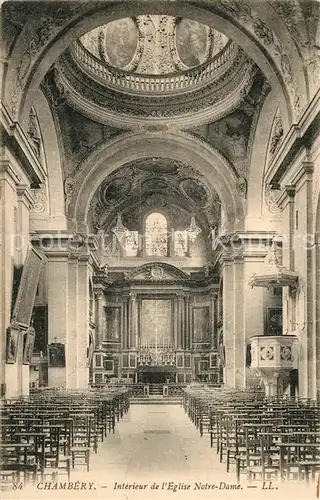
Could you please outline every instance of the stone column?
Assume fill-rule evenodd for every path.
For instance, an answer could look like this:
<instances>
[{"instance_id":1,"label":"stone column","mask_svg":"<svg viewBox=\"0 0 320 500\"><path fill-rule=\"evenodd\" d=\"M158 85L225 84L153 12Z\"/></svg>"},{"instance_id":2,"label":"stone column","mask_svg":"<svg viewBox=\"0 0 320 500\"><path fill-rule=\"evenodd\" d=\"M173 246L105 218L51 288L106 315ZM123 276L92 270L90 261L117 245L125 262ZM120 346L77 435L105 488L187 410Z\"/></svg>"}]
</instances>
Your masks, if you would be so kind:
<instances>
[{"instance_id":1,"label":"stone column","mask_svg":"<svg viewBox=\"0 0 320 500\"><path fill-rule=\"evenodd\" d=\"M130 296L130 331L129 348L137 348L138 346L138 313L137 300L137 296L135 293L131 293Z\"/></svg>"},{"instance_id":2,"label":"stone column","mask_svg":"<svg viewBox=\"0 0 320 500\"><path fill-rule=\"evenodd\" d=\"M128 349L129 344L130 330L131 327L129 319L130 319L129 310L129 306L128 297L123 295L122 300L122 310L121 331L121 348L124 349Z\"/></svg>"},{"instance_id":3,"label":"stone column","mask_svg":"<svg viewBox=\"0 0 320 500\"><path fill-rule=\"evenodd\" d=\"M217 340L216 323L217 325L217 292L211 292L210 297L210 330L211 336L210 334L211 340L210 344L212 350L217 350L218 345Z\"/></svg>"},{"instance_id":4,"label":"stone column","mask_svg":"<svg viewBox=\"0 0 320 500\"><path fill-rule=\"evenodd\" d=\"M99 284L94 285L95 307L95 321L96 325L95 336L95 349L102 349L102 342L105 338L105 323L104 314L103 299L104 295L103 290L103 286Z\"/></svg>"},{"instance_id":5,"label":"stone column","mask_svg":"<svg viewBox=\"0 0 320 500\"><path fill-rule=\"evenodd\" d=\"M191 343L190 334L191 330L190 311L190 306L191 298L188 294L185 298L185 349L190 349Z\"/></svg>"},{"instance_id":6,"label":"stone column","mask_svg":"<svg viewBox=\"0 0 320 500\"><path fill-rule=\"evenodd\" d=\"M61 386L67 389L86 389L88 384L87 349L89 341L89 296L90 252L88 246L79 238L68 232L45 232L39 231L32 236L33 245L40 247L45 253L47 257L48 289L48 343L61 343L65 345L66 367L48 367L48 382L51 387Z\"/></svg>"},{"instance_id":7,"label":"stone column","mask_svg":"<svg viewBox=\"0 0 320 500\"><path fill-rule=\"evenodd\" d=\"M226 364L225 369L224 378L226 385L233 387L245 387L246 383L246 345L245 324L244 317L245 313L244 290L244 263L242 254L239 253L232 256L225 256L223 260L223 331L225 351L225 360ZM260 315L263 317L263 310Z\"/></svg>"},{"instance_id":8,"label":"stone column","mask_svg":"<svg viewBox=\"0 0 320 500\"><path fill-rule=\"evenodd\" d=\"M174 298L174 309L173 322L174 336L173 343L174 349L177 349L179 344L179 303L178 296L177 294Z\"/></svg>"},{"instance_id":9,"label":"stone column","mask_svg":"<svg viewBox=\"0 0 320 500\"><path fill-rule=\"evenodd\" d=\"M0 371L0 381L2 385L6 384L6 398L16 397L19 395L18 366L17 362L11 365L5 363L6 357L6 337L5 333L10 324L11 316L12 283L13 277L12 265L14 261L14 246L17 221L17 205L16 190L20 181L19 177L8 161L2 160L0 163L0 216L1 220L0 229L1 242L0 257L0 329L1 333L0 352L1 356Z\"/></svg>"},{"instance_id":10,"label":"stone column","mask_svg":"<svg viewBox=\"0 0 320 500\"><path fill-rule=\"evenodd\" d=\"M179 349L183 349L184 323L185 325L184 310L184 298L183 294L179 293L181 294L177 294L177 303L176 301L177 307L177 348Z\"/></svg>"},{"instance_id":11,"label":"stone column","mask_svg":"<svg viewBox=\"0 0 320 500\"><path fill-rule=\"evenodd\" d=\"M298 225L294 233L295 263L296 269L299 273L299 279L301 300L299 301L298 319L299 317L298 334L300 343L299 376L299 395L303 397L316 398L316 368L317 364L316 351L316 332L314 326L316 319L314 312L314 290L316 286L316 276L314 272L312 262L313 242L310 238L314 230L313 222L314 218L312 202L313 164L310 162L303 162L299 173L295 181L295 208L299 212Z\"/></svg>"},{"instance_id":12,"label":"stone column","mask_svg":"<svg viewBox=\"0 0 320 500\"><path fill-rule=\"evenodd\" d=\"M69 367L73 367L78 366L78 351L76 343L78 324L78 302L76 298L79 294L78 265L78 255L74 253L67 256L68 261L66 265L67 267L67 301L68 306L67 315L67 324L68 332L64 341L61 340L61 343L66 343L66 367L68 372ZM77 372L74 372L74 376L68 377L68 373L66 373L66 388L75 389L78 387L78 381ZM59 369L50 368L49 371L50 378L57 374ZM51 314L51 320L55 322L55 317ZM49 385L53 384L55 380L49 381ZM69 344L69 338L74 340ZM49 343L53 341L49 338ZM51 287L49 281L49 289ZM50 301L49 303L49 311L50 309Z\"/></svg>"},{"instance_id":13,"label":"stone column","mask_svg":"<svg viewBox=\"0 0 320 500\"><path fill-rule=\"evenodd\" d=\"M69 292L68 288L69 252L67 248L63 249L57 245L55 249L50 250L47 254L48 290L48 345L56 341L65 345L66 355L66 364L75 363L69 357L69 353L67 349L67 341L69 333ZM60 387L67 388L67 374L66 367L48 367L48 387ZM76 274L76 270L72 269L71 274L75 274L71 278L77 282ZM77 350L73 344L73 350L72 359L76 354ZM74 332L77 324L73 324ZM71 318L74 319L74 314Z\"/></svg>"},{"instance_id":14,"label":"stone column","mask_svg":"<svg viewBox=\"0 0 320 500\"><path fill-rule=\"evenodd\" d=\"M234 353L234 339L235 335L234 326L234 305L233 301L234 297L234 284L233 263L233 259L225 257L223 261L222 276L223 274L223 332L225 352L225 357L224 380L226 386L235 387L235 376Z\"/></svg>"},{"instance_id":15,"label":"stone column","mask_svg":"<svg viewBox=\"0 0 320 500\"><path fill-rule=\"evenodd\" d=\"M77 348L78 363L76 372L78 380L78 389L85 389L88 387L89 377L89 369L87 363L87 350L89 343L89 279L90 275L89 270L89 263L90 255L85 251L81 251L79 256L78 273L78 318L76 342ZM73 376L73 368L70 367L70 374L68 374L68 378ZM71 349L73 342L73 338L69 337Z\"/></svg>"},{"instance_id":16,"label":"stone column","mask_svg":"<svg viewBox=\"0 0 320 500\"><path fill-rule=\"evenodd\" d=\"M28 186L24 184L17 187L17 222L16 226L17 232L15 242L15 260L18 265L23 265L25 261L29 245L29 228L30 212L33 202L34 201ZM19 368L19 372L18 376L19 380L19 393L25 396L29 394L30 369L29 365L24 365L22 361L23 351L23 345L21 351L21 358L18 364Z\"/></svg>"},{"instance_id":17,"label":"stone column","mask_svg":"<svg viewBox=\"0 0 320 500\"><path fill-rule=\"evenodd\" d=\"M234 354L235 376L235 386L240 387L245 387L246 383L246 338L244 324L244 270L243 257L239 256L234 258L234 330L235 334L234 339ZM263 316L263 310L262 312L262 318Z\"/></svg>"},{"instance_id":18,"label":"stone column","mask_svg":"<svg viewBox=\"0 0 320 500\"><path fill-rule=\"evenodd\" d=\"M289 232L288 237L288 261L290 270L294 270L294 234L295 228L294 224L295 218L294 214L295 204L295 190L296 190L295 186L286 186L286 191L288 198L288 228Z\"/></svg>"}]
</instances>

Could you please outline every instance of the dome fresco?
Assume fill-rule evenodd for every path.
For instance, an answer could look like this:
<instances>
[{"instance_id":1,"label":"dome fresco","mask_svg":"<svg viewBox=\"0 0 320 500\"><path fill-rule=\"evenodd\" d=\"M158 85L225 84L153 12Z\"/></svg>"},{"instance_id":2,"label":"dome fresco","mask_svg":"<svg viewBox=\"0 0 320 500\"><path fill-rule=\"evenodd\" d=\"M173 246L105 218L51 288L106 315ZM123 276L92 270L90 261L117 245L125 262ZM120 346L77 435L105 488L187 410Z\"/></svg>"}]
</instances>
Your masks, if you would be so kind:
<instances>
[{"instance_id":1,"label":"dome fresco","mask_svg":"<svg viewBox=\"0 0 320 500\"><path fill-rule=\"evenodd\" d=\"M183 70L194 68L206 63L222 50L229 40L226 36L217 31L212 29L205 25L188 19L162 15L143 15L136 18L123 18L99 27L87 33L80 38L82 45L93 55L107 64L121 70L142 74L157 75L174 73Z\"/></svg>"}]
</instances>

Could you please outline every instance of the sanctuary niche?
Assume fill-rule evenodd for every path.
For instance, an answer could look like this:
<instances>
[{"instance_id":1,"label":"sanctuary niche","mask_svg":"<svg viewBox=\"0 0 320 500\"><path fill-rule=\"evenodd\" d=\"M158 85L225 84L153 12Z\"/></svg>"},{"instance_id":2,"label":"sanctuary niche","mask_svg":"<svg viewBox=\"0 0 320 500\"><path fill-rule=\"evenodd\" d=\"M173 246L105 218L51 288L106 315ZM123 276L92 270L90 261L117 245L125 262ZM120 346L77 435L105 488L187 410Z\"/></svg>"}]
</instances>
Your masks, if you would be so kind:
<instances>
[{"instance_id":1,"label":"sanctuary niche","mask_svg":"<svg viewBox=\"0 0 320 500\"><path fill-rule=\"evenodd\" d=\"M122 378L143 383L188 383L192 381L221 382L221 371L218 365L217 306L218 278L210 262L213 232L221 231L221 221L222 210L219 198L213 186L201 173L182 163L164 158L153 157L136 160L112 173L100 184L91 201L88 217L91 231L97 235L99 259L103 267L92 276L97 300L95 327L96 337L93 364L93 383L100 384L112 378Z\"/></svg>"},{"instance_id":2,"label":"sanctuary niche","mask_svg":"<svg viewBox=\"0 0 320 500\"><path fill-rule=\"evenodd\" d=\"M170 264L161 262L151 262L137 267L128 272L120 272L110 271L104 281L95 276L96 288L102 288L102 306L96 322L97 331L96 348L94 355L94 383L101 383L115 377L129 379L135 382L152 383L163 383L174 382L187 383L194 381L219 382L218 351L216 328L216 314L217 280L215 275L202 272L184 271Z\"/></svg>"}]
</instances>

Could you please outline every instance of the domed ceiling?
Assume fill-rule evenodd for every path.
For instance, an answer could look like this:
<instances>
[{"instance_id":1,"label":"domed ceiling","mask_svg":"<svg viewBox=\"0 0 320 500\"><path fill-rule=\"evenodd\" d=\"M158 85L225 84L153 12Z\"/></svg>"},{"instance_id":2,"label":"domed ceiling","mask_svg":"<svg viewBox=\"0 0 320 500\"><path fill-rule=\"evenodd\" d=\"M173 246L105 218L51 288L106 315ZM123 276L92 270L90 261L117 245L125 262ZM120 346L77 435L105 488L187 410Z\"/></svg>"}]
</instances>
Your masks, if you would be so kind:
<instances>
[{"instance_id":1,"label":"domed ceiling","mask_svg":"<svg viewBox=\"0 0 320 500\"><path fill-rule=\"evenodd\" d=\"M125 71L140 74L158 75L163 74L170 74L194 68L206 63L221 51L228 42L228 38L219 32L192 20L163 15L143 15L136 18L124 18L99 27L87 33L80 38L82 45L95 57L115 68Z\"/></svg>"},{"instance_id":2,"label":"domed ceiling","mask_svg":"<svg viewBox=\"0 0 320 500\"><path fill-rule=\"evenodd\" d=\"M92 228L95 232L98 228L109 228L113 223L118 213L122 213L124 220L130 229L137 229L145 213L153 209L165 209L176 210L176 217L181 219L181 214L185 213L189 223L190 213L194 213L202 225L208 230L212 225L217 226L220 219L221 207L220 200L212 184L200 174L193 169L179 162L164 158L155 157L139 160L124 166L106 178L97 191L91 202L90 212Z\"/></svg>"}]
</instances>

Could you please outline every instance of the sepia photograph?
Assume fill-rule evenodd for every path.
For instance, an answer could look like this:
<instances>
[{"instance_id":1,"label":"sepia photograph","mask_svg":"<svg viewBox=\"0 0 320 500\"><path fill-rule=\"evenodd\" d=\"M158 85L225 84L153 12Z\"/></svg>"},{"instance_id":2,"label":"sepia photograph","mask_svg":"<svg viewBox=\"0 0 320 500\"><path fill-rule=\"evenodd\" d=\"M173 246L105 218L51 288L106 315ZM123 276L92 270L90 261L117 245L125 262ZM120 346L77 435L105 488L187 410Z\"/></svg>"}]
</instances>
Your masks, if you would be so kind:
<instances>
[{"instance_id":1,"label":"sepia photograph","mask_svg":"<svg viewBox=\"0 0 320 500\"><path fill-rule=\"evenodd\" d=\"M0 0L1 11L0 304L0 500L320 500L320 0Z\"/></svg>"}]
</instances>

